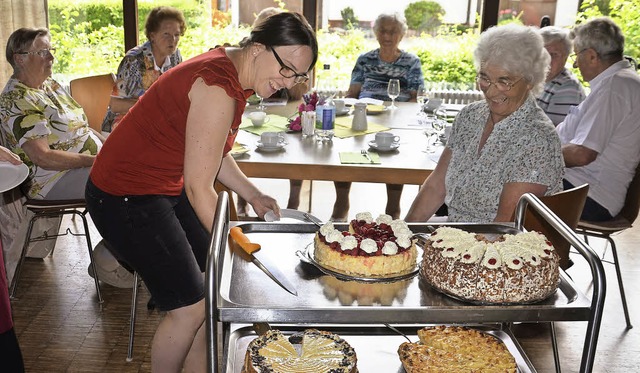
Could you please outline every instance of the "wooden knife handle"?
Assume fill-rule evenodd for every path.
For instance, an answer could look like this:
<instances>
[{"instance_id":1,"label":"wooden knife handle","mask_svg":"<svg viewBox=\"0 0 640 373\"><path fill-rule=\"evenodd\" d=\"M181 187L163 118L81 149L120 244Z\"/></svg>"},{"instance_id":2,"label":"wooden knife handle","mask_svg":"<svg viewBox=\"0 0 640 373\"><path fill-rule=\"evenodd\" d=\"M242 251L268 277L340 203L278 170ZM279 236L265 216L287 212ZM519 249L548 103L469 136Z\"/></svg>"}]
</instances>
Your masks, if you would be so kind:
<instances>
[{"instance_id":1,"label":"wooden knife handle","mask_svg":"<svg viewBox=\"0 0 640 373\"><path fill-rule=\"evenodd\" d=\"M245 235L240 227L232 227L229 233L231 237L243 250L249 254L253 254L253 253L261 248L260 244L251 243L248 237Z\"/></svg>"}]
</instances>

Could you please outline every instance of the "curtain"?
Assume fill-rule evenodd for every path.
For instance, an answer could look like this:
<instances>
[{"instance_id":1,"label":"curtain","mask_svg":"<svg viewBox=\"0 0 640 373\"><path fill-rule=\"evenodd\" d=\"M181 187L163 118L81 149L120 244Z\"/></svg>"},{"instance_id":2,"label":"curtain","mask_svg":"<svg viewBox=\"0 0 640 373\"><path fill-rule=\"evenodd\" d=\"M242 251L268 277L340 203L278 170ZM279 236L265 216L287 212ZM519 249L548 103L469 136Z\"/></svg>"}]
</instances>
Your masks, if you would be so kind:
<instances>
[{"instance_id":1,"label":"curtain","mask_svg":"<svg viewBox=\"0 0 640 373\"><path fill-rule=\"evenodd\" d=\"M12 32L21 27L31 27L35 28L44 27L48 27L47 10L47 0L0 0L0 16L2 21L0 23L0 44L1 48L0 59L0 87L4 87L7 81L13 72L13 70L7 61L5 55L7 41Z\"/></svg>"}]
</instances>

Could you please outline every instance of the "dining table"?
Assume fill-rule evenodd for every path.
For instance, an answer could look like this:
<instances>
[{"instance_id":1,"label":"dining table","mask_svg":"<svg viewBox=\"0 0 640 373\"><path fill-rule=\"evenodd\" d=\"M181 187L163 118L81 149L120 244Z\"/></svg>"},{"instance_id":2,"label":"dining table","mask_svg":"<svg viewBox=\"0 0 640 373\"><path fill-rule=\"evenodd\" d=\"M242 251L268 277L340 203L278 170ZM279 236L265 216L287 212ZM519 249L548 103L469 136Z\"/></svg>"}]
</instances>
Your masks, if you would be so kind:
<instances>
[{"instance_id":1,"label":"dining table","mask_svg":"<svg viewBox=\"0 0 640 373\"><path fill-rule=\"evenodd\" d=\"M337 181L342 182L361 182L420 185L434 169L444 146L441 142L434 138L430 140L436 145L431 153L426 152L428 138L424 133L424 127L418 119L420 104L408 102L399 102L397 110L387 108L375 114L366 114L370 132L353 134L343 138L334 136L330 142L319 142L313 137L303 138L300 132L285 132L284 137L286 145L276 151L264 151L257 146L260 139L259 130L252 128L248 120L244 121L235 141L246 150L242 153L234 156L239 167L248 177L284 179ZM282 122L297 115L300 101L295 101L282 105L265 107L266 111L271 118L267 125L278 121ZM399 137L397 149L389 151L379 151L369 147L369 142L375 139L375 132L388 131ZM376 163L367 162L363 156L363 162L351 163L341 161L341 154L350 153L361 153L364 149ZM335 117L338 123L350 125L353 115L352 110L348 115ZM450 115L454 115L462 106L452 105L446 109ZM245 115L258 109L250 104L246 110ZM270 128L278 131L278 126Z\"/></svg>"}]
</instances>

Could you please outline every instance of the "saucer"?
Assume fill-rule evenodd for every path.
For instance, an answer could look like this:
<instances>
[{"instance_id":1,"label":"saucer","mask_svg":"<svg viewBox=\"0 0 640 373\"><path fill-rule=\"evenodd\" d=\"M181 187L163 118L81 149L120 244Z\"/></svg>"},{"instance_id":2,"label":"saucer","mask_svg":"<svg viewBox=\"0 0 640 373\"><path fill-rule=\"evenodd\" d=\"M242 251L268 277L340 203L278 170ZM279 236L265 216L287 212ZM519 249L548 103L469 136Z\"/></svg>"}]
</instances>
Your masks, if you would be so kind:
<instances>
[{"instance_id":1,"label":"saucer","mask_svg":"<svg viewBox=\"0 0 640 373\"><path fill-rule=\"evenodd\" d=\"M0 193L11 189L21 184L27 177L29 173L29 168L24 164L14 165L8 162L0 161L0 175L2 175L2 178L0 178Z\"/></svg>"},{"instance_id":2,"label":"saucer","mask_svg":"<svg viewBox=\"0 0 640 373\"><path fill-rule=\"evenodd\" d=\"M256 144L257 148L262 151L269 152L273 152L278 151L285 148L285 145L287 145L287 143L283 141L275 145L267 145L263 144L259 139Z\"/></svg>"},{"instance_id":3,"label":"saucer","mask_svg":"<svg viewBox=\"0 0 640 373\"><path fill-rule=\"evenodd\" d=\"M382 147L377 144L374 140L368 142L368 144L372 149L383 152L393 151L397 149L399 147L399 143L397 142L392 143L389 147Z\"/></svg>"},{"instance_id":4,"label":"saucer","mask_svg":"<svg viewBox=\"0 0 640 373\"><path fill-rule=\"evenodd\" d=\"M346 107L342 110L336 110L336 116L341 116L348 115L350 111L350 108Z\"/></svg>"}]
</instances>

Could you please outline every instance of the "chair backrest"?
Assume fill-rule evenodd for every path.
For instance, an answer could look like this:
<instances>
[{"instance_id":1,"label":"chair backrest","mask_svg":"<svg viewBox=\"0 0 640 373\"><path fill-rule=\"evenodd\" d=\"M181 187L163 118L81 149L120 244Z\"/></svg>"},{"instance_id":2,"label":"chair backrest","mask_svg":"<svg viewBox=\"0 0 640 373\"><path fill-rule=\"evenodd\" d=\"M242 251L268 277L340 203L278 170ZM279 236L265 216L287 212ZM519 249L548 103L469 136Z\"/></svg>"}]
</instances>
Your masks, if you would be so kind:
<instances>
[{"instance_id":1,"label":"chair backrest","mask_svg":"<svg viewBox=\"0 0 640 373\"><path fill-rule=\"evenodd\" d=\"M115 81L115 75L111 73L101 75L91 76L75 79L70 82L70 91L71 95L83 108L88 119L89 126L99 132L101 131L101 126L107 110Z\"/></svg>"},{"instance_id":2,"label":"chair backrest","mask_svg":"<svg viewBox=\"0 0 640 373\"><path fill-rule=\"evenodd\" d=\"M640 162L636 169L635 174L632 180L629 184L623 207L618 216L624 217L627 220L632 224L636 219L639 213L640 209Z\"/></svg>"},{"instance_id":3,"label":"chair backrest","mask_svg":"<svg viewBox=\"0 0 640 373\"><path fill-rule=\"evenodd\" d=\"M544 196L539 199L572 230L575 230L580 218L588 193L588 183L584 185L560 192L550 196ZM553 245L560 258L560 267L564 269L568 268L569 264L569 257L570 243L542 218L538 212L528 208L526 212L525 219L523 226L529 231L538 231L545 235Z\"/></svg>"}]
</instances>

